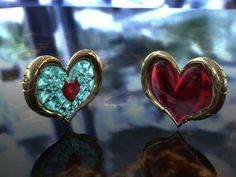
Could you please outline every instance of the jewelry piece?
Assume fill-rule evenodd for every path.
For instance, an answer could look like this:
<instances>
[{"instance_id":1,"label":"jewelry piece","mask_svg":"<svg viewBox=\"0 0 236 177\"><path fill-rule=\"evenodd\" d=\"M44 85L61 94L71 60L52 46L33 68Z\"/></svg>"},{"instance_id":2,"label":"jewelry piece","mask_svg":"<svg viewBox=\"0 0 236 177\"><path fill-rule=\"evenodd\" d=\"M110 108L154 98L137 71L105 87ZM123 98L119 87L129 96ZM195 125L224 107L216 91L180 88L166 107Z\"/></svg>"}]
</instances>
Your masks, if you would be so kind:
<instances>
[{"instance_id":1,"label":"jewelry piece","mask_svg":"<svg viewBox=\"0 0 236 177\"><path fill-rule=\"evenodd\" d=\"M221 67L212 59L205 57L200 57L190 60L181 72L175 60L169 53L161 51L155 51L148 55L144 60L141 71L142 88L153 104L168 114L178 127L190 120L198 120L206 118L217 112L222 106L224 102L227 90L227 82L226 77Z\"/></svg>"},{"instance_id":2,"label":"jewelry piece","mask_svg":"<svg viewBox=\"0 0 236 177\"><path fill-rule=\"evenodd\" d=\"M88 49L84 49L79 51L73 55L65 69L59 59L46 55L37 57L27 68L24 76L23 85L23 92L27 103L31 109L40 114L48 117L59 118L68 122L70 121L77 111L78 111L92 100L98 91L101 81L102 69L102 65L96 53Z\"/></svg>"}]
</instances>

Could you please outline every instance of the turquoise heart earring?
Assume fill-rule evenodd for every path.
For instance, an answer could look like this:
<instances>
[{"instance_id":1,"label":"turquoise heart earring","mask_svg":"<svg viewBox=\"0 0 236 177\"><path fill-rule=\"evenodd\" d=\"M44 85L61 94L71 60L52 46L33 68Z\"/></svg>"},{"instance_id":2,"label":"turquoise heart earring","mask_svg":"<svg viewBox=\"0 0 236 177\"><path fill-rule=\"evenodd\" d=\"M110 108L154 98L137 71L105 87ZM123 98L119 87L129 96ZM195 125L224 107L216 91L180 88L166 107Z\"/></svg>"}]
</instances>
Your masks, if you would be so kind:
<instances>
[{"instance_id":1,"label":"turquoise heart earring","mask_svg":"<svg viewBox=\"0 0 236 177\"><path fill-rule=\"evenodd\" d=\"M24 75L23 84L23 91L26 101L30 108L39 114L49 117L58 118L63 120L69 123L73 117L79 110L90 102L98 92L101 83L102 73L102 65L99 58L96 53L91 50L83 49L74 54L71 58L66 68L64 68L60 60L54 57L47 55L37 57L32 63L28 66Z\"/></svg>"}]
</instances>

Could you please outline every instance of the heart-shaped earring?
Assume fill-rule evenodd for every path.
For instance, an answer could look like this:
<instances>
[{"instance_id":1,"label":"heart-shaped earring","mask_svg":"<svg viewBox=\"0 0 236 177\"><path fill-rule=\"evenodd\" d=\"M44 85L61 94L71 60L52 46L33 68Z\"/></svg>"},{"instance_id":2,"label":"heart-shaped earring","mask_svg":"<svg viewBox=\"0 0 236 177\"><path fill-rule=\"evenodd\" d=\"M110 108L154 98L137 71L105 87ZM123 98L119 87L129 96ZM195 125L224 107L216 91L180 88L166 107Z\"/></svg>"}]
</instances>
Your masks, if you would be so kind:
<instances>
[{"instance_id":1,"label":"heart-shaped earring","mask_svg":"<svg viewBox=\"0 0 236 177\"><path fill-rule=\"evenodd\" d=\"M84 49L74 54L70 60L66 68L64 68L60 60L51 56L46 55L37 57L27 68L24 76L23 85L23 92L27 103L31 109L40 114L48 117L59 118L68 122L69 122L76 113L78 111L84 106L88 104L94 97L98 91L101 81L102 69L102 65L96 53L88 49Z\"/></svg>"},{"instance_id":2,"label":"heart-shaped earring","mask_svg":"<svg viewBox=\"0 0 236 177\"><path fill-rule=\"evenodd\" d=\"M206 118L214 114L220 109L224 102L227 90L227 82L226 77L221 67L212 59L205 57L200 57L190 60L181 72L175 60L169 53L161 51L155 51L148 55L144 60L141 71L141 77L143 89L153 104L168 114L178 127L189 120L198 120Z\"/></svg>"}]
</instances>

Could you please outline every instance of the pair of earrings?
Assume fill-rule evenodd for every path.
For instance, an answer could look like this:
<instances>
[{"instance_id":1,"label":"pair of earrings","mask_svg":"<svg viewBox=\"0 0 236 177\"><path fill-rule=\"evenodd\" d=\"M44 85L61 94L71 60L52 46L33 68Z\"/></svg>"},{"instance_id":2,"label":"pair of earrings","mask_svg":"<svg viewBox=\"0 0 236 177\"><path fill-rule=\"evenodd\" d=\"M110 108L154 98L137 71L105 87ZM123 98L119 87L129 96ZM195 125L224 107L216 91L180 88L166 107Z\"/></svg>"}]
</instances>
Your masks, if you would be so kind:
<instances>
[{"instance_id":1,"label":"pair of earrings","mask_svg":"<svg viewBox=\"0 0 236 177\"><path fill-rule=\"evenodd\" d=\"M144 91L153 104L168 114L178 127L189 120L198 120L206 118L215 113L220 109L224 102L227 89L227 81L224 72L218 64L210 58L204 57L200 57L193 59L186 65L181 72L174 58L166 52L160 51L155 51L147 56L143 63L141 71L141 80ZM102 76L102 65L100 59L93 50L84 49L74 54L66 68L64 68L62 63L56 58L47 55L36 58L27 68L24 76L23 85L23 92L27 103L31 109L40 114L49 117L60 118L68 123L78 111L92 100L97 93L101 84Z\"/></svg>"}]
</instances>

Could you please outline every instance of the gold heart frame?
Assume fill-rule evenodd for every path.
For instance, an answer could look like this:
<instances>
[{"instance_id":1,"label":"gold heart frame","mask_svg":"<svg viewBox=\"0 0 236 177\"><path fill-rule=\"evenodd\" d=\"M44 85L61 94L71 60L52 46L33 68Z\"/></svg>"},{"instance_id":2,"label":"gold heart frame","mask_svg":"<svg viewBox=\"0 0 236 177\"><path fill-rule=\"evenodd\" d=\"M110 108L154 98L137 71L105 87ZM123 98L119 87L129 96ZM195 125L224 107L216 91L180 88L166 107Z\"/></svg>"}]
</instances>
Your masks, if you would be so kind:
<instances>
[{"instance_id":1,"label":"gold heart frame","mask_svg":"<svg viewBox=\"0 0 236 177\"><path fill-rule=\"evenodd\" d=\"M179 68L177 64L175 59L169 54L163 51L154 51L146 57L142 65L141 72L141 80L143 89L145 93L152 103L161 110L165 112L174 122L178 127L182 125L184 123L191 120L199 120L204 119L216 113L222 106L224 102L227 92L227 81L226 76L222 68L213 60L207 57L198 57L193 59L188 62L182 71ZM212 91L213 95L211 103L209 107L198 112L192 115L190 115L183 121L179 123L176 121L174 117L168 109L168 108L161 104L160 100L157 99L152 92L151 88L150 87L151 71L151 67L157 62L159 58L169 61L174 67L178 72L180 74L185 71L187 67L192 66L198 64L200 64L204 66L209 74L210 74L213 85Z\"/></svg>"},{"instance_id":2,"label":"gold heart frame","mask_svg":"<svg viewBox=\"0 0 236 177\"><path fill-rule=\"evenodd\" d=\"M28 66L24 75L23 84L22 82L23 87L23 91L25 99L29 107L36 112L41 115L49 117L57 118L67 121L65 122L69 122L69 120L64 118L63 116L58 113L49 110L45 108L44 107L39 101L36 94L36 86L37 78L41 70L47 66L52 66L52 65L60 67L64 70L67 74L68 75L75 64L79 62L81 60L85 58L90 61L93 65L93 67L95 74L95 80L93 88L90 94L86 100L79 105L74 113L71 117L73 117L79 110L90 102L91 102L97 93L100 87L102 78L102 63L101 63L99 58L95 52L91 50L87 49L83 49L74 54L71 58L68 64L65 69L64 67L60 60L52 56L46 55L37 57L37 58L33 60L31 64Z\"/></svg>"}]
</instances>

